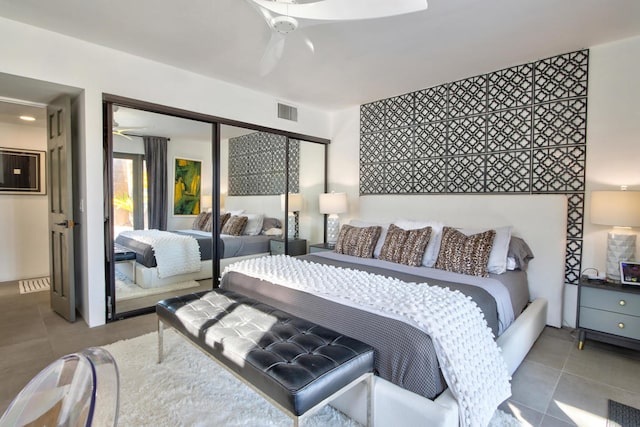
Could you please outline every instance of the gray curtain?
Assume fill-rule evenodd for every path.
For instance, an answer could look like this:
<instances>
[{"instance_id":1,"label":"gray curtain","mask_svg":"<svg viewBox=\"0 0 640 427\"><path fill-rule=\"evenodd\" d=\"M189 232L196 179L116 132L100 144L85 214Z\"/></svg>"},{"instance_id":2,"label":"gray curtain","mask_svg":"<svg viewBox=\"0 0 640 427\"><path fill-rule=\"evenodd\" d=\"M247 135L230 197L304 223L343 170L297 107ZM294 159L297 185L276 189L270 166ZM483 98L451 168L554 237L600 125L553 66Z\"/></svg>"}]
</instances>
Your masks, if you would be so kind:
<instances>
[{"instance_id":1,"label":"gray curtain","mask_svg":"<svg viewBox=\"0 0 640 427\"><path fill-rule=\"evenodd\" d=\"M168 193L167 178L167 138L150 136L143 136L147 174L148 196L148 228L152 229L167 230Z\"/></svg>"}]
</instances>

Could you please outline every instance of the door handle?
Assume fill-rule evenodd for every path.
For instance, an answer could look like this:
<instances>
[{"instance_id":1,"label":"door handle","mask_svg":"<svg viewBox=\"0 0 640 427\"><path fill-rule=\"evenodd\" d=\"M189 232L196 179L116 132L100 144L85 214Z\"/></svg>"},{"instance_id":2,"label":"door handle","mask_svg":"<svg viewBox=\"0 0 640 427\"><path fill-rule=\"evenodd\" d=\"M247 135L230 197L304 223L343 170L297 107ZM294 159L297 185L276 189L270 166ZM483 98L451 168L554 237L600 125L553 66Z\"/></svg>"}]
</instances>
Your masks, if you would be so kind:
<instances>
[{"instance_id":1,"label":"door handle","mask_svg":"<svg viewBox=\"0 0 640 427\"><path fill-rule=\"evenodd\" d=\"M62 226L63 226L66 228L72 228L74 225L74 221L72 220L64 220L64 221L59 223L55 223L55 225Z\"/></svg>"}]
</instances>

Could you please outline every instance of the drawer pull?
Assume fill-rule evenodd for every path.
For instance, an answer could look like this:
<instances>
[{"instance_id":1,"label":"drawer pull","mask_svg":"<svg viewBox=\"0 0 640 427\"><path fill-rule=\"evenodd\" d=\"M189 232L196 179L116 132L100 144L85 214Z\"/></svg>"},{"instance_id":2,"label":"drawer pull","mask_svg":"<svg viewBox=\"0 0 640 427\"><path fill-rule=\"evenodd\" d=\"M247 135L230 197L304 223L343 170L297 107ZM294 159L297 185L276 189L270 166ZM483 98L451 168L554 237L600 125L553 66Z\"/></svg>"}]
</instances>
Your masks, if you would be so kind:
<instances>
[{"instance_id":1,"label":"drawer pull","mask_svg":"<svg viewBox=\"0 0 640 427\"><path fill-rule=\"evenodd\" d=\"M624 300L620 300L619 303L620 306L624 306L626 305L626 301Z\"/></svg>"},{"instance_id":2,"label":"drawer pull","mask_svg":"<svg viewBox=\"0 0 640 427\"><path fill-rule=\"evenodd\" d=\"M624 329L625 326L624 323L620 322L618 325L618 326L620 329Z\"/></svg>"}]
</instances>

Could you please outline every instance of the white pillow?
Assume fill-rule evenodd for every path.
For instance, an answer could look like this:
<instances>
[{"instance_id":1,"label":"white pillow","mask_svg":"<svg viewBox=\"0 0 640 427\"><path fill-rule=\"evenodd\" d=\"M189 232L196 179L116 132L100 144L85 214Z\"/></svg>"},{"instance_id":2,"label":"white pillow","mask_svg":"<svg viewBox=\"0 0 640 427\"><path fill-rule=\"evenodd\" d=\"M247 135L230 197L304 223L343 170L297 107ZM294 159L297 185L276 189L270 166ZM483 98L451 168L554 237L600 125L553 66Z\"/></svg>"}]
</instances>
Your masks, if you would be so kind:
<instances>
[{"instance_id":1,"label":"white pillow","mask_svg":"<svg viewBox=\"0 0 640 427\"><path fill-rule=\"evenodd\" d=\"M435 265L440 247L441 240L444 223L437 221L422 221L402 219L398 219L393 222L393 224L403 229L408 230L418 229L430 226L432 229L430 238L423 258L422 265L426 267L432 267Z\"/></svg>"},{"instance_id":2,"label":"white pillow","mask_svg":"<svg viewBox=\"0 0 640 427\"><path fill-rule=\"evenodd\" d=\"M487 271L494 274L501 274L507 271L507 257L511 236L512 226L506 226L504 227L477 229L461 229L460 231L466 235L470 235L480 233L492 229L496 230L492 249L488 260Z\"/></svg>"},{"instance_id":3,"label":"white pillow","mask_svg":"<svg viewBox=\"0 0 640 427\"><path fill-rule=\"evenodd\" d=\"M264 214L242 214L242 216L246 216L248 220L242 234L245 235L249 235L253 236L258 235L262 232L262 228L264 219Z\"/></svg>"},{"instance_id":4,"label":"white pillow","mask_svg":"<svg viewBox=\"0 0 640 427\"><path fill-rule=\"evenodd\" d=\"M510 271L511 271L515 270L517 266L516 261L514 257L507 257L507 265L506 269Z\"/></svg>"},{"instance_id":5,"label":"white pillow","mask_svg":"<svg viewBox=\"0 0 640 427\"><path fill-rule=\"evenodd\" d=\"M355 227L360 227L381 226L382 228L381 233L379 237L373 252L373 257L377 259L379 256L387 234L390 223L381 223L364 221L356 219L352 219L349 224Z\"/></svg>"}]
</instances>

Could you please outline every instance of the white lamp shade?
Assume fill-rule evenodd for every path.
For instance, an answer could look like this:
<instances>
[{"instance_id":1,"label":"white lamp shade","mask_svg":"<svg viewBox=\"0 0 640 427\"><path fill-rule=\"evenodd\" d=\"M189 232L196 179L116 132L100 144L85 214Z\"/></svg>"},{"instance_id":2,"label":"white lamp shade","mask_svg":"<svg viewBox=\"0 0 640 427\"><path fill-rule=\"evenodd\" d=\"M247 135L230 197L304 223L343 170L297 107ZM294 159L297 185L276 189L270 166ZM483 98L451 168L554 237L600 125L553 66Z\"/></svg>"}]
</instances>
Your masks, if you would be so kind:
<instances>
[{"instance_id":1,"label":"white lamp shade","mask_svg":"<svg viewBox=\"0 0 640 427\"><path fill-rule=\"evenodd\" d=\"M346 193L326 193L319 195L319 207L320 213L325 214L336 214L343 213L347 211L347 200Z\"/></svg>"},{"instance_id":2,"label":"white lamp shade","mask_svg":"<svg viewBox=\"0 0 640 427\"><path fill-rule=\"evenodd\" d=\"M297 193L289 193L288 198L288 212L297 212L302 210L303 203L303 199L301 194ZM285 208L285 195L281 193L281 208L284 212Z\"/></svg>"},{"instance_id":3,"label":"white lamp shade","mask_svg":"<svg viewBox=\"0 0 640 427\"><path fill-rule=\"evenodd\" d=\"M604 225L626 227L640 227L640 191L593 191L591 194L591 223L595 224Z\"/></svg>"},{"instance_id":4,"label":"white lamp shade","mask_svg":"<svg viewBox=\"0 0 640 427\"><path fill-rule=\"evenodd\" d=\"M212 196L210 195L205 195L201 196L201 212L207 211L211 209L212 207Z\"/></svg>"}]
</instances>

